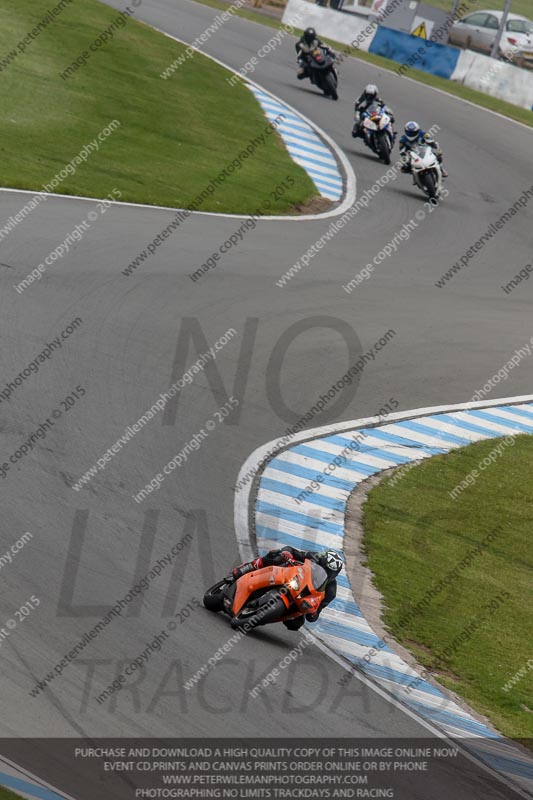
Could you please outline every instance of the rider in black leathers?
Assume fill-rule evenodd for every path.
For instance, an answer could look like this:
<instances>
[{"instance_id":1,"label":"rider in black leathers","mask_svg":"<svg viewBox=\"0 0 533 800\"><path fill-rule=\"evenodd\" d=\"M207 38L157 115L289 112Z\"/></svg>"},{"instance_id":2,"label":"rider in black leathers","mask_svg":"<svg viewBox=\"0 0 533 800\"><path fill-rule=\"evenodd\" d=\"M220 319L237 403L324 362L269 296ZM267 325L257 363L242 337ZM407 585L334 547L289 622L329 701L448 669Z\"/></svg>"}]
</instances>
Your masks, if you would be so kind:
<instances>
[{"instance_id":1,"label":"rider in black leathers","mask_svg":"<svg viewBox=\"0 0 533 800\"><path fill-rule=\"evenodd\" d=\"M354 110L355 120L351 135L355 138L359 136L363 137L363 129L361 123L363 114L372 104L376 104L383 108L387 105L379 96L378 88L373 84L368 84L361 95L356 100ZM392 126L395 121L394 117L390 108L388 108L391 121Z\"/></svg>"},{"instance_id":2,"label":"rider in black leathers","mask_svg":"<svg viewBox=\"0 0 533 800\"><path fill-rule=\"evenodd\" d=\"M309 71L308 67L309 61L309 54L314 50L320 47L324 48L328 54L334 56L333 51L318 38L314 28L308 27L296 43L295 48L297 53L299 69L297 76L300 80L309 76Z\"/></svg>"},{"instance_id":3,"label":"rider in black leathers","mask_svg":"<svg viewBox=\"0 0 533 800\"><path fill-rule=\"evenodd\" d=\"M290 546L286 546L282 549L269 551L266 555L245 563L233 569L226 579L228 583L233 582L243 575L267 566L290 566L294 561L302 562L306 559L313 560L324 568L328 576L327 581L323 589L325 596L318 609L315 613L289 620L282 623L290 630L297 630L303 625L305 620L309 622L315 622L324 608L335 599L337 591L337 583L336 579L343 566L343 558L335 550L326 550L321 552L300 550Z\"/></svg>"}]
</instances>

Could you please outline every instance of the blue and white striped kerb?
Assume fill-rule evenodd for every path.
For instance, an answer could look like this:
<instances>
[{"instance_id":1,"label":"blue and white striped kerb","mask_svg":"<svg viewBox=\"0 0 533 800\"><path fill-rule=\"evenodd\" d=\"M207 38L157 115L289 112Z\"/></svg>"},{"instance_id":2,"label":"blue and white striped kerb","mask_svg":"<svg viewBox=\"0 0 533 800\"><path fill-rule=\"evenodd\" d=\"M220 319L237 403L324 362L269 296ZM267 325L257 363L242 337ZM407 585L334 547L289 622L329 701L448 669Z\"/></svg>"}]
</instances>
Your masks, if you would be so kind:
<instances>
[{"instance_id":1,"label":"blue and white striped kerb","mask_svg":"<svg viewBox=\"0 0 533 800\"><path fill-rule=\"evenodd\" d=\"M3 763L0 771L0 785L9 789L25 798L32 800L65 800L66 795L60 794L43 784L36 781L30 781L27 776L23 776L19 771ZM7 768L9 772L2 771Z\"/></svg>"},{"instance_id":2,"label":"blue and white striped kerb","mask_svg":"<svg viewBox=\"0 0 533 800\"><path fill-rule=\"evenodd\" d=\"M305 169L322 195L333 201L339 201L343 195L344 187L343 179L338 167L337 162L330 150L317 135L309 124L298 115L276 100L271 96L252 85L247 84L261 105L269 121L276 120L280 114L284 115L283 121L276 124L276 131L280 134L289 153L295 162Z\"/></svg>"},{"instance_id":3,"label":"blue and white striped kerb","mask_svg":"<svg viewBox=\"0 0 533 800\"><path fill-rule=\"evenodd\" d=\"M257 546L260 553L288 544L302 549L319 550L329 547L342 551L346 503L354 488L361 482L385 469L428 458L477 441L524 433L533 433L533 402L441 413L390 422L373 427L350 430L294 445L271 459L261 476L255 510ZM380 640L363 616L352 594L345 571L340 574L337 599L322 613L318 622L309 628L327 645L353 663L417 713L453 737L469 739L465 744L492 767L511 776L531 790L533 786L533 762L424 679L408 693L405 688L420 676L388 647L380 647ZM319 474L324 478L318 489L298 504L294 500ZM348 459L330 475L322 471L341 453ZM348 450L354 431L358 431L359 450ZM378 649L368 663L362 660L372 647Z\"/></svg>"}]
</instances>

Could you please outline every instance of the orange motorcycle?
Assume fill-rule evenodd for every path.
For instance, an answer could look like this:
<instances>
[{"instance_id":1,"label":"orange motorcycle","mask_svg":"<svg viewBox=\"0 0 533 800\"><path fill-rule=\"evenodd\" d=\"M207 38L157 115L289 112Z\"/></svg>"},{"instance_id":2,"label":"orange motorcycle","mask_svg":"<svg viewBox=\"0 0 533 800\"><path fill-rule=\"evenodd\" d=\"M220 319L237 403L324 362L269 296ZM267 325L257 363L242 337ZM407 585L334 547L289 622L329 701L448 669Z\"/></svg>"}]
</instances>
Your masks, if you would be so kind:
<instances>
[{"instance_id":1,"label":"orange motorcycle","mask_svg":"<svg viewBox=\"0 0 533 800\"><path fill-rule=\"evenodd\" d=\"M249 629L261 625L289 620L307 614L316 613L325 595L324 591L328 576L323 567L313 561L307 559L303 562L294 562L285 566L268 566L246 574L231 584L223 579L206 591L203 599L204 605L208 610L215 612L223 611L231 617L231 626L236 629L245 627Z\"/></svg>"}]
</instances>

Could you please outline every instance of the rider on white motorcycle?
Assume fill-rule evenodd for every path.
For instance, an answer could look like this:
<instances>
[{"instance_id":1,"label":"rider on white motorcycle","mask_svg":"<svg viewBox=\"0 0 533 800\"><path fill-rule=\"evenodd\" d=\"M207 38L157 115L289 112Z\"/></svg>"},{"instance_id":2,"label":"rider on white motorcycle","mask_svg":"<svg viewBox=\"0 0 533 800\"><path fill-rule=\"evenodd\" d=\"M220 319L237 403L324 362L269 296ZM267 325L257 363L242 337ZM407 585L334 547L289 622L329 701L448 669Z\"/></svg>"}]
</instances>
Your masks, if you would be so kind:
<instances>
[{"instance_id":1,"label":"rider on white motorcycle","mask_svg":"<svg viewBox=\"0 0 533 800\"><path fill-rule=\"evenodd\" d=\"M355 120L352 132L353 139L359 136L363 136L363 132L361 124L361 119L362 115L372 104L376 104L382 108L386 107L385 102L380 98L377 86L373 84L368 84L361 95L356 99L354 112L355 114ZM387 108L391 120L391 124L394 125L395 120L390 108Z\"/></svg>"},{"instance_id":2,"label":"rider on white motorcycle","mask_svg":"<svg viewBox=\"0 0 533 800\"><path fill-rule=\"evenodd\" d=\"M442 151L438 143L430 134L423 131L418 123L414 121L410 121L405 125L404 132L399 141L399 151L403 161L402 172L411 173L411 165L409 157L409 152L421 144L428 145L433 150L441 168L442 178L449 177L443 166L443 156Z\"/></svg>"}]
</instances>

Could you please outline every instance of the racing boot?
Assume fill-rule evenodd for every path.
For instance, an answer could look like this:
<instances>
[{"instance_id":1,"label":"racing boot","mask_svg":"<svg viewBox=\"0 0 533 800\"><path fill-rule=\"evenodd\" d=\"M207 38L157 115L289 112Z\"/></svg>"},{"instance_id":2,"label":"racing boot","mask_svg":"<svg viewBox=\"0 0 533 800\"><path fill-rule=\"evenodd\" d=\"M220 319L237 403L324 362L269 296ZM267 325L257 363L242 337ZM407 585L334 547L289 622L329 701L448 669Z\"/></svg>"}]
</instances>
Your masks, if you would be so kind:
<instances>
[{"instance_id":1,"label":"racing boot","mask_svg":"<svg viewBox=\"0 0 533 800\"><path fill-rule=\"evenodd\" d=\"M230 583L234 582L247 573L263 568L263 559L259 557L250 562L247 562L233 569L226 578L226 582Z\"/></svg>"}]
</instances>

